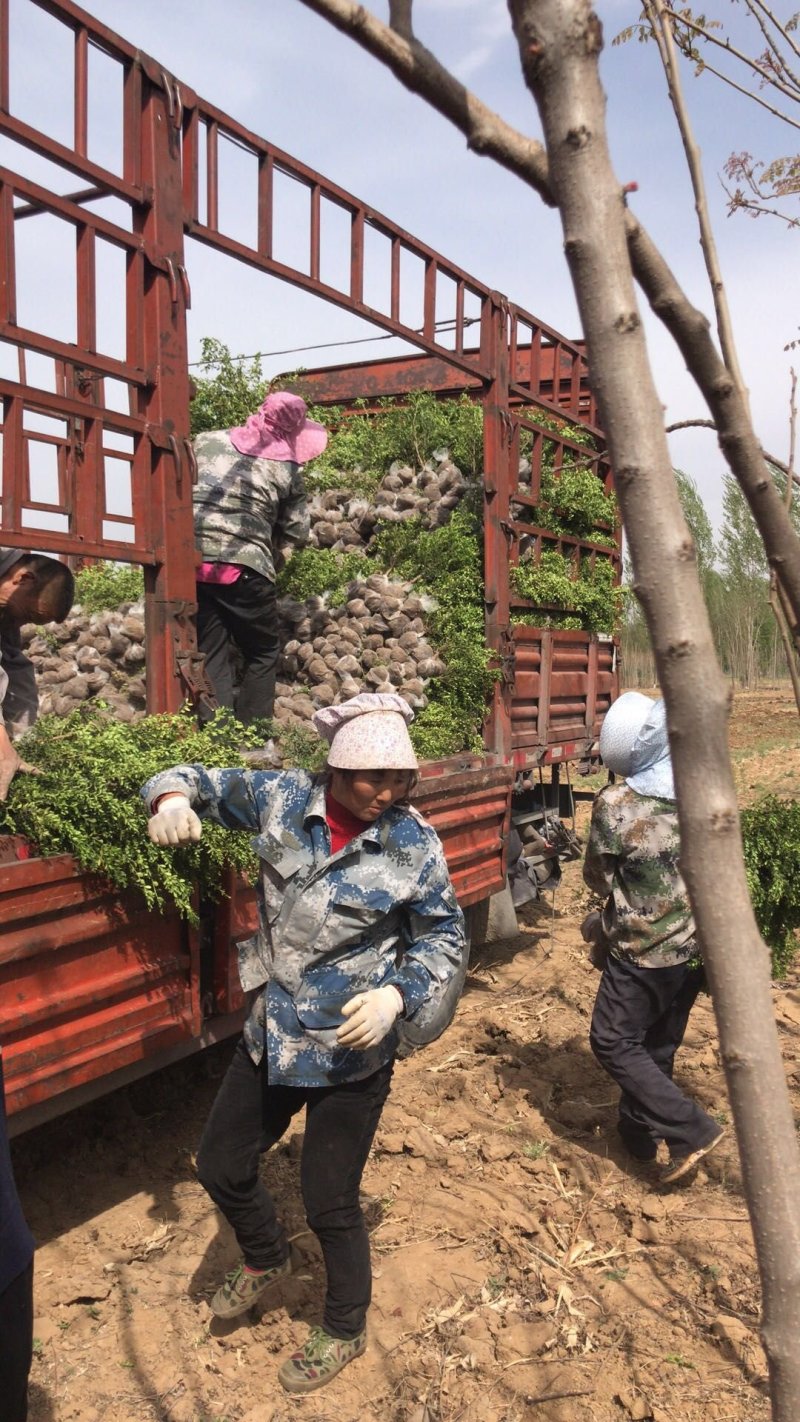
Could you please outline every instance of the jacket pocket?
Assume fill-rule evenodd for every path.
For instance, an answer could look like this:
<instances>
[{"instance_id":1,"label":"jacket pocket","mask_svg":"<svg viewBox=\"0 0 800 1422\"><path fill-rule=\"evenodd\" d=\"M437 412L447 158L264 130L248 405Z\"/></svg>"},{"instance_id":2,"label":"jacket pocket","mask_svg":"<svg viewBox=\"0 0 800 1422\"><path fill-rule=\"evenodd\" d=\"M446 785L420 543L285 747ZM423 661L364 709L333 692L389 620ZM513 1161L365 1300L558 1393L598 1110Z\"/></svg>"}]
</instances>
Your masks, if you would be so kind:
<instances>
[{"instance_id":1,"label":"jacket pocket","mask_svg":"<svg viewBox=\"0 0 800 1422\"><path fill-rule=\"evenodd\" d=\"M378 926L388 929L395 927L400 908L394 896L384 890L375 888L364 889L347 882L332 885L330 897L330 911L344 927L355 933L368 931Z\"/></svg>"},{"instance_id":2,"label":"jacket pocket","mask_svg":"<svg viewBox=\"0 0 800 1422\"><path fill-rule=\"evenodd\" d=\"M273 923L282 907L286 896L295 886L300 871L312 867L310 856L296 849L288 847L268 832L257 837L254 844L261 865L261 882L268 921Z\"/></svg>"},{"instance_id":3,"label":"jacket pocket","mask_svg":"<svg viewBox=\"0 0 800 1422\"><path fill-rule=\"evenodd\" d=\"M300 992L295 1001L295 1011L301 1025L307 1030L318 1031L335 1030L346 1021L341 1009L354 993L334 996Z\"/></svg>"}]
</instances>

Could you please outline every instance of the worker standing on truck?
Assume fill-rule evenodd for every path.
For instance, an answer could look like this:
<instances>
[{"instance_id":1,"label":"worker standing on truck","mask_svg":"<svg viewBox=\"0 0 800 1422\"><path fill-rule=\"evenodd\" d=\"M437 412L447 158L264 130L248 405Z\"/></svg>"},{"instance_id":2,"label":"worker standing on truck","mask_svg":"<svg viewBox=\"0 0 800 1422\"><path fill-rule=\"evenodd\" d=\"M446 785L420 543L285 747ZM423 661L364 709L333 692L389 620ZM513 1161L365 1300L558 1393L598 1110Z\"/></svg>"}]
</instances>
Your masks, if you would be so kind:
<instances>
[{"instance_id":1,"label":"worker standing on truck","mask_svg":"<svg viewBox=\"0 0 800 1422\"><path fill-rule=\"evenodd\" d=\"M602 911L583 921L584 936L593 944L592 961L603 969L590 1029L590 1044L599 1062L622 1089L617 1129L628 1152L641 1161L655 1160L659 1141L665 1141L671 1157L661 1179L668 1185L686 1176L720 1141L724 1134L715 1120L672 1080L674 1057L681 1044L692 1007L704 981L687 893L679 868L680 838L664 703L631 691L620 696L607 713L600 735L600 753L606 768L625 779L604 788L595 799L584 867L585 882L605 899Z\"/></svg>"},{"instance_id":2,"label":"worker standing on truck","mask_svg":"<svg viewBox=\"0 0 800 1422\"><path fill-rule=\"evenodd\" d=\"M243 426L198 434L194 442L198 473L194 497L195 536L203 560L197 574L197 633L199 650L205 654L207 673L219 705L233 709L243 724L273 715L277 662L280 650L275 580L277 572L296 547L307 542L310 523L301 466L324 451L328 434L322 425L308 419L306 403L298 396L285 391L270 394ZM235 690L235 661L237 652L243 664L239 684Z\"/></svg>"},{"instance_id":3,"label":"worker standing on truck","mask_svg":"<svg viewBox=\"0 0 800 1422\"><path fill-rule=\"evenodd\" d=\"M38 695L33 664L21 649L20 627L27 622L63 621L71 609L74 598L74 579L68 567L56 559L18 549L4 549L0 550L0 801L6 800L14 774L32 769L17 754L13 742L33 725L38 715Z\"/></svg>"},{"instance_id":4,"label":"worker standing on truck","mask_svg":"<svg viewBox=\"0 0 800 1422\"><path fill-rule=\"evenodd\" d=\"M389 1089L398 1040L398 1018L413 1018L447 995L466 954L465 927L436 832L407 803L418 766L406 725L414 715L402 697L388 693L362 693L346 702L316 711L314 725L330 746L323 775L302 771L208 770L182 765L154 777L142 790L151 812L149 835L156 844L183 844L199 838L204 815L232 829L252 829L260 865L258 935L240 948L239 970L243 989L257 992L239 1045L211 1112L198 1152L198 1177L234 1230L244 1258L211 1300L212 1312L225 1319L241 1314L292 1270L293 1261L284 1229L259 1175L259 1156L282 1137L296 1113L306 1107L300 1182L308 1224L320 1241L328 1278L322 1323L279 1370L279 1380L290 1393L308 1393L324 1385L366 1348L366 1315L372 1293L369 1242L359 1203L360 1179Z\"/></svg>"},{"instance_id":5,"label":"worker standing on truck","mask_svg":"<svg viewBox=\"0 0 800 1422\"><path fill-rule=\"evenodd\" d=\"M0 1052L0 1386L2 1393L0 1412L4 1422L26 1422L28 1381L32 1359L33 1337L33 1264L34 1244L22 1212L12 1172L5 1113L2 1056Z\"/></svg>"}]
</instances>

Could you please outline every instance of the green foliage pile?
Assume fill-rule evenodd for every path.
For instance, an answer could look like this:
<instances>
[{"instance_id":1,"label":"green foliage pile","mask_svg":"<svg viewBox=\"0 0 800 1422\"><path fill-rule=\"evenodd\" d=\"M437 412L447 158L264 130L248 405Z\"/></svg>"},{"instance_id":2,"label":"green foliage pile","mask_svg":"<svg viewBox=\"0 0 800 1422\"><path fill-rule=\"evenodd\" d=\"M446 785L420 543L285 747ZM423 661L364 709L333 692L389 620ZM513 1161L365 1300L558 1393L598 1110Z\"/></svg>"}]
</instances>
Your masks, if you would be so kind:
<instances>
[{"instance_id":1,"label":"green foliage pile","mask_svg":"<svg viewBox=\"0 0 800 1422\"><path fill-rule=\"evenodd\" d=\"M602 482L590 468L571 465L563 469L557 479L552 471L543 469L541 483L541 504L534 514L540 526L585 540L614 546L614 534L597 527L603 523L615 528L617 517L617 502L613 493L606 494Z\"/></svg>"},{"instance_id":2,"label":"green foliage pile","mask_svg":"<svg viewBox=\"0 0 800 1422\"><path fill-rule=\"evenodd\" d=\"M144 596L144 580L142 570L139 566L102 561L83 568L76 575L76 601L87 614L119 608L121 604L137 602Z\"/></svg>"},{"instance_id":3,"label":"green foliage pile","mask_svg":"<svg viewBox=\"0 0 800 1422\"><path fill-rule=\"evenodd\" d=\"M483 562L479 517L467 498L454 511L448 524L426 531L417 519L387 526L376 536L375 549L379 562L405 580L414 581L418 590L432 594L437 605L427 618L431 638L447 668L446 676L433 679L427 688L428 706L417 715L409 730L417 753L423 759L439 759L463 749L481 749L480 733L487 699L497 674L490 669L490 655L485 642Z\"/></svg>"},{"instance_id":4,"label":"green foliage pile","mask_svg":"<svg viewBox=\"0 0 800 1422\"><path fill-rule=\"evenodd\" d=\"M120 888L138 888L151 910L173 905L194 922L196 917L192 901L195 885L205 898L221 897L223 876L228 868L251 875L256 867L248 832L232 832L206 821L200 843L177 850L153 846L146 833L146 812L139 790L152 775L179 763L198 763L211 768L243 765L239 748L263 744L265 727L242 727L229 712L220 712L209 725L199 730L188 710L174 715L153 715L133 724L121 723L99 707L85 705L65 717L44 715L18 744L21 757L41 770L41 775L16 775L7 802L0 806L0 833L25 835L43 856L70 852L85 872L96 873Z\"/></svg>"},{"instance_id":5,"label":"green foliage pile","mask_svg":"<svg viewBox=\"0 0 800 1422\"><path fill-rule=\"evenodd\" d=\"M262 403L269 388L269 382L263 374L260 355L248 360L233 357L225 344L213 338L202 339L200 367L202 373L194 377L195 393L190 405L190 425L192 436L210 430L228 429L242 424Z\"/></svg>"},{"instance_id":6,"label":"green foliage pile","mask_svg":"<svg viewBox=\"0 0 800 1422\"><path fill-rule=\"evenodd\" d=\"M331 433L325 451L306 468L306 483L312 491L345 486L355 492L371 493L395 461L418 469L440 449L447 449L451 459L466 476L478 476L483 467L483 411L465 393L458 399L441 401L427 391L409 394L403 406L390 398L377 401L376 414L346 415L340 407L311 407L309 414L327 426ZM366 409L367 401L355 402L355 409Z\"/></svg>"},{"instance_id":7,"label":"green foliage pile","mask_svg":"<svg viewBox=\"0 0 800 1422\"><path fill-rule=\"evenodd\" d=\"M515 614L515 620L545 626L612 634L618 624L622 603L622 591L614 582L614 567L609 559L597 556L593 569L589 558L582 558L577 578L571 560L554 550L544 550L538 564L532 560L524 560L510 570L511 585L518 595L536 604L537 608L563 608L564 613Z\"/></svg>"},{"instance_id":8,"label":"green foliage pile","mask_svg":"<svg viewBox=\"0 0 800 1422\"><path fill-rule=\"evenodd\" d=\"M375 568L363 552L344 553L325 548L307 548L296 550L287 565L278 576L276 584L279 596L289 596L299 602L328 593L330 606L341 606L346 599L348 584L360 577L367 577Z\"/></svg>"},{"instance_id":9,"label":"green foliage pile","mask_svg":"<svg viewBox=\"0 0 800 1422\"><path fill-rule=\"evenodd\" d=\"M800 925L800 878L797 867L800 860L800 803L768 796L756 805L744 811L741 817L745 863L750 894L759 930L771 951L774 978L784 977L796 954L798 946L796 932Z\"/></svg>"},{"instance_id":10,"label":"green foliage pile","mask_svg":"<svg viewBox=\"0 0 800 1422\"><path fill-rule=\"evenodd\" d=\"M313 773L322 770L326 761L328 748L327 743L307 724L280 725L276 723L273 727L273 738L278 741L283 762L286 767L301 768Z\"/></svg>"}]
</instances>

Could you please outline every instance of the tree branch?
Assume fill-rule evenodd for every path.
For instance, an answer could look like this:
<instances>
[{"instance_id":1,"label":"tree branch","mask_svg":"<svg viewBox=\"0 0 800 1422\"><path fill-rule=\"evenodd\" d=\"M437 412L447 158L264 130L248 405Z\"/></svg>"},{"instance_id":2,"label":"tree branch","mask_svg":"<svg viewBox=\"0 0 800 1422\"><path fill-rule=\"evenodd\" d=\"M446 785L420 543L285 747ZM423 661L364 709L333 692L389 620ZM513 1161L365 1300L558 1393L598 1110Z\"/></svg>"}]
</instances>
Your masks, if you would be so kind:
<instances>
[{"instance_id":1,"label":"tree branch","mask_svg":"<svg viewBox=\"0 0 800 1422\"><path fill-rule=\"evenodd\" d=\"M643 0L644 8L658 47L666 77L669 96L674 110L685 152L695 198L695 205L700 231L700 240L714 303L719 341L724 362L736 385L739 396L747 404L747 394L738 359L727 300L714 235L710 223L702 166L684 98L674 42L663 0Z\"/></svg>"},{"instance_id":2,"label":"tree branch","mask_svg":"<svg viewBox=\"0 0 800 1422\"><path fill-rule=\"evenodd\" d=\"M675 422L665 427L665 433L669 434L689 428L705 428L716 431L716 426L713 420L701 418L697 418ZM768 451L762 450L762 457L768 466L773 466L789 477L795 484L800 485L800 474Z\"/></svg>"},{"instance_id":3,"label":"tree branch","mask_svg":"<svg viewBox=\"0 0 800 1422\"><path fill-rule=\"evenodd\" d=\"M625 213L625 222L634 274L655 313L675 338L689 369L704 395L718 431L721 450L745 495L762 538L770 565L775 566L791 605L793 636L800 647L800 544L767 470L744 403L710 336L707 318L692 306L661 254L633 213ZM472 94L418 41L406 42L354 0L301 0L306 6L329 21L389 67L406 87L424 98L463 133L471 150L493 158L535 189L549 206L555 206L547 158L542 145L515 130Z\"/></svg>"},{"instance_id":4,"label":"tree branch","mask_svg":"<svg viewBox=\"0 0 800 1422\"><path fill-rule=\"evenodd\" d=\"M800 91L800 80L790 67L785 57L780 51L769 28L769 23L778 32L786 45L800 58L800 51L788 31L777 19L771 10L760 0L745 0L745 5L757 22L767 45L778 67Z\"/></svg>"},{"instance_id":5,"label":"tree branch","mask_svg":"<svg viewBox=\"0 0 800 1422\"><path fill-rule=\"evenodd\" d=\"M412 12L413 0L389 0L390 26L398 35L410 42L413 38Z\"/></svg>"},{"instance_id":6,"label":"tree branch","mask_svg":"<svg viewBox=\"0 0 800 1422\"><path fill-rule=\"evenodd\" d=\"M739 189L736 193L731 193L726 184L721 183L729 203L729 215L735 210L743 210L750 213L755 217L766 215L771 215L785 222L789 228L800 227L800 218L793 217L777 209L766 206L763 202L752 199L745 198Z\"/></svg>"},{"instance_id":7,"label":"tree branch","mask_svg":"<svg viewBox=\"0 0 800 1422\"><path fill-rule=\"evenodd\" d=\"M413 37L406 37L384 24L354 0L301 0L304 4L385 64L408 89L422 97L462 132L471 151L493 159L534 188L548 206L555 206L550 189L546 156L542 145L505 123L446 69L426 47ZM407 9L400 0L400 11Z\"/></svg>"},{"instance_id":8,"label":"tree branch","mask_svg":"<svg viewBox=\"0 0 800 1422\"><path fill-rule=\"evenodd\" d=\"M704 69L741 94L749 100L764 108L776 117L790 126L800 129L800 122L783 113L765 100L756 92L747 89L722 71L703 60Z\"/></svg>"},{"instance_id":9,"label":"tree branch","mask_svg":"<svg viewBox=\"0 0 800 1422\"><path fill-rule=\"evenodd\" d=\"M786 84L775 75L770 73L744 53L731 44L729 40L721 40L704 27L669 8L667 13L677 26L681 26L701 36L705 42L715 46L754 72L761 81L768 84L795 102L798 97L798 85L792 74L792 86ZM749 0L745 0L747 7L751 8ZM701 64L706 65L704 58Z\"/></svg>"}]
</instances>

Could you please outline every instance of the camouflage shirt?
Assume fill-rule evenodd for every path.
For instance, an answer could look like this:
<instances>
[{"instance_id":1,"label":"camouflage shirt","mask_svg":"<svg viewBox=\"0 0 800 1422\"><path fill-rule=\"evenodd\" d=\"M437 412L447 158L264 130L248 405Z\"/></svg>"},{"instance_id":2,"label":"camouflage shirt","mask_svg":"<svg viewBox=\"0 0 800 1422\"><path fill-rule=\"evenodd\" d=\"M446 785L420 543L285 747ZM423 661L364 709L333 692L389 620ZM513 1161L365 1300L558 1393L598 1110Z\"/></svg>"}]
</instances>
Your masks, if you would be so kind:
<instances>
[{"instance_id":1,"label":"camouflage shirt","mask_svg":"<svg viewBox=\"0 0 800 1422\"><path fill-rule=\"evenodd\" d=\"M325 812L325 789L318 779L303 771L208 770L196 765L175 767L151 779L141 791L148 804L172 789L186 793L197 813L230 828L256 830L253 845L260 859L258 934L239 947L239 975L244 991L258 990L245 1026L245 1040L252 1059L258 1063L267 1051L270 1082L319 1087L366 1077L390 1060L398 1049L396 1028L376 1047L363 1051L338 1047L335 1029L343 1023L342 1006L358 992L393 983L402 992L407 1018L442 991L455 974L466 948L464 924L437 834L415 811L395 805L333 856Z\"/></svg>"},{"instance_id":2,"label":"camouflage shirt","mask_svg":"<svg viewBox=\"0 0 800 1422\"><path fill-rule=\"evenodd\" d=\"M199 434L193 442L199 468L194 497L195 538L205 560L247 566L273 582L276 576L275 550L286 544L304 544L309 536L310 520L301 468L298 464L238 454L226 430Z\"/></svg>"},{"instance_id":3,"label":"camouflage shirt","mask_svg":"<svg viewBox=\"0 0 800 1422\"><path fill-rule=\"evenodd\" d=\"M583 876L588 886L606 899L602 912L603 933L613 956L651 969L683 963L696 952L695 928L679 866L680 844L676 803L641 795L622 782L603 788L594 802Z\"/></svg>"}]
</instances>

